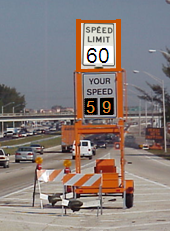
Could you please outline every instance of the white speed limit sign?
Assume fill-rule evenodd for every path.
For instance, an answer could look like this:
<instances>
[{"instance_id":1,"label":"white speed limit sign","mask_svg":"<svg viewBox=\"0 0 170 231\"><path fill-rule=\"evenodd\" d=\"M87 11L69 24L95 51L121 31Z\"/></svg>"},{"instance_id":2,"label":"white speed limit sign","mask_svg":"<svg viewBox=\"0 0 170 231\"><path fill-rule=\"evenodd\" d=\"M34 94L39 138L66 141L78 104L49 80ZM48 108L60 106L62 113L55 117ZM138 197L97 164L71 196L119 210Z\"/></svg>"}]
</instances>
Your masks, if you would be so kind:
<instances>
[{"instance_id":1,"label":"white speed limit sign","mask_svg":"<svg viewBox=\"0 0 170 231\"><path fill-rule=\"evenodd\" d=\"M86 66L115 66L115 36L116 32L115 29L116 25L114 24L96 24L84 23L83 26L83 30L84 34L83 39L83 50L82 55L83 65Z\"/></svg>"},{"instance_id":2,"label":"white speed limit sign","mask_svg":"<svg viewBox=\"0 0 170 231\"><path fill-rule=\"evenodd\" d=\"M85 20L77 19L76 22L76 71L79 72L110 72L121 71L121 19L111 20Z\"/></svg>"}]
</instances>

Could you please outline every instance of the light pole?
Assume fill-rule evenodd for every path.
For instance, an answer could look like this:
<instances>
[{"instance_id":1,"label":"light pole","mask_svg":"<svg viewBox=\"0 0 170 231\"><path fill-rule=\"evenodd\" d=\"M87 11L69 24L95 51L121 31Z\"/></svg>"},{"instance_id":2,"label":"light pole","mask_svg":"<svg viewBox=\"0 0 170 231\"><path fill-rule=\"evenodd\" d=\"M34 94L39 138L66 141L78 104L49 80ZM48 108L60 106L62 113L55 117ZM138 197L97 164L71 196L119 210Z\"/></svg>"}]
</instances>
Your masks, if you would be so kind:
<instances>
[{"instance_id":1,"label":"light pole","mask_svg":"<svg viewBox=\"0 0 170 231\"><path fill-rule=\"evenodd\" d=\"M139 116L139 134L141 137L141 99L139 99L139 110L138 108ZM125 84L127 87L128 85L133 86L133 87L138 88L136 85L128 83ZM130 91L136 95L138 95L136 92L130 89L128 90Z\"/></svg>"},{"instance_id":2,"label":"light pole","mask_svg":"<svg viewBox=\"0 0 170 231\"><path fill-rule=\"evenodd\" d=\"M157 77L156 77L149 73L145 71L142 71L142 72L150 77L156 81L160 84L161 84L162 88L162 95L163 111L163 116L164 132L164 151L167 152L167 148L166 135L166 122L165 107L165 93L164 84L164 80L160 79ZM133 70L133 73L138 73L141 71L135 70Z\"/></svg>"},{"instance_id":3,"label":"light pole","mask_svg":"<svg viewBox=\"0 0 170 231\"><path fill-rule=\"evenodd\" d=\"M15 108L20 106L24 104L19 104L15 106L13 106L12 110L13 108L12 112L13 110L13 116L15 112ZM13 120L13 127L15 127L15 122Z\"/></svg>"},{"instance_id":4,"label":"light pole","mask_svg":"<svg viewBox=\"0 0 170 231\"><path fill-rule=\"evenodd\" d=\"M158 51L159 52L166 56L168 58L170 58L170 54L165 51L153 49L149 49L148 52L150 53L154 53Z\"/></svg>"},{"instance_id":5,"label":"light pole","mask_svg":"<svg viewBox=\"0 0 170 231\"><path fill-rule=\"evenodd\" d=\"M2 117L4 112L4 107L8 106L15 103L16 102L11 102L7 104L2 106L1 111L2 113ZM2 135L3 137L4 129L4 123L2 119Z\"/></svg>"}]
</instances>

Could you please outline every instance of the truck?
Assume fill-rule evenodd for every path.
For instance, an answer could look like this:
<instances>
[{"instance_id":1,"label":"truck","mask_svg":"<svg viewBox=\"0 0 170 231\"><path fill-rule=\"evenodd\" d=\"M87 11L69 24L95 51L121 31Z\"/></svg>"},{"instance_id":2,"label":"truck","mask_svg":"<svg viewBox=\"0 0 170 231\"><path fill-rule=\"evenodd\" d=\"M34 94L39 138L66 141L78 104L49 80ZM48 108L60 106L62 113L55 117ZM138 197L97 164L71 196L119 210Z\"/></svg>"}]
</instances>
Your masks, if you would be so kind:
<instances>
[{"instance_id":1,"label":"truck","mask_svg":"<svg viewBox=\"0 0 170 231\"><path fill-rule=\"evenodd\" d=\"M17 129L19 128L15 128L11 127L12 128L7 128L7 130L8 131L4 132L3 136L6 137L12 137L14 133L17 134L19 130Z\"/></svg>"},{"instance_id":2,"label":"truck","mask_svg":"<svg viewBox=\"0 0 170 231\"><path fill-rule=\"evenodd\" d=\"M20 130L18 128L10 127L8 129L7 127L7 132L9 131L13 131L11 132L16 133Z\"/></svg>"},{"instance_id":3,"label":"truck","mask_svg":"<svg viewBox=\"0 0 170 231\"><path fill-rule=\"evenodd\" d=\"M70 152L72 151L72 147L74 140L75 134L75 130L74 125L62 125L61 132L62 132L61 143L61 148L62 152Z\"/></svg>"},{"instance_id":4,"label":"truck","mask_svg":"<svg viewBox=\"0 0 170 231\"><path fill-rule=\"evenodd\" d=\"M73 125L67 125L63 124L61 128L61 135L62 133L61 140L61 148L62 152L72 152L73 143L75 139L75 126ZM84 139L84 135L82 135L81 134L80 139Z\"/></svg>"}]
</instances>

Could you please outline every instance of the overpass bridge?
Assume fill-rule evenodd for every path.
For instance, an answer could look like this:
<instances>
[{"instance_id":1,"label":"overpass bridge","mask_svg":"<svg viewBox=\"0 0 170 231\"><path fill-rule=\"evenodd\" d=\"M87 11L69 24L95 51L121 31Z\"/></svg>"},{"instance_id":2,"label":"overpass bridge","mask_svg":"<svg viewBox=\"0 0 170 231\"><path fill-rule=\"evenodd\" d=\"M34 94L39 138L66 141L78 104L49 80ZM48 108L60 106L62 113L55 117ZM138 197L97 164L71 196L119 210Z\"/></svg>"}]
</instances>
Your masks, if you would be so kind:
<instances>
[{"instance_id":1,"label":"overpass bridge","mask_svg":"<svg viewBox=\"0 0 170 231\"><path fill-rule=\"evenodd\" d=\"M47 114L42 114L44 113L39 114L23 113L3 113L5 114L0 114L0 123L3 122L13 122L36 121L49 121L68 120L74 120L76 116L75 114L71 113L65 113ZM162 113L155 111L149 111L148 110L147 115L145 111L137 112L139 111L132 111L124 114L124 118L131 119L139 119L139 117L142 119L149 119L153 118L155 119L159 119L162 117ZM111 117L110 119L112 119Z\"/></svg>"}]
</instances>

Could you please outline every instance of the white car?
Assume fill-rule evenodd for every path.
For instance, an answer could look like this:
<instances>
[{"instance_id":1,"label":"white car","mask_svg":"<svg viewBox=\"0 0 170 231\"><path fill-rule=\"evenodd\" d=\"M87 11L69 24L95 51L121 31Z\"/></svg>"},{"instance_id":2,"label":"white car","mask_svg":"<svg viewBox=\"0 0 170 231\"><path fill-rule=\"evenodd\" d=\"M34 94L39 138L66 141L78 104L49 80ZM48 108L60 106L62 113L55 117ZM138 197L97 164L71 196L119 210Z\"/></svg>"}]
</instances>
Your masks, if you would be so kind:
<instances>
[{"instance_id":1,"label":"white car","mask_svg":"<svg viewBox=\"0 0 170 231\"><path fill-rule=\"evenodd\" d=\"M2 149L0 149L0 166L3 166L5 168L9 168L9 154L5 153L6 152Z\"/></svg>"},{"instance_id":2,"label":"white car","mask_svg":"<svg viewBox=\"0 0 170 231\"><path fill-rule=\"evenodd\" d=\"M149 145L147 144L143 144L142 149L147 150L149 150Z\"/></svg>"},{"instance_id":3,"label":"white car","mask_svg":"<svg viewBox=\"0 0 170 231\"><path fill-rule=\"evenodd\" d=\"M8 138L11 137L12 139L13 135L13 131L6 131L8 132L4 132L4 137Z\"/></svg>"},{"instance_id":4,"label":"white car","mask_svg":"<svg viewBox=\"0 0 170 231\"><path fill-rule=\"evenodd\" d=\"M17 134L19 134L19 137L27 137L27 132L23 131L21 131Z\"/></svg>"},{"instance_id":5,"label":"white car","mask_svg":"<svg viewBox=\"0 0 170 231\"><path fill-rule=\"evenodd\" d=\"M90 159L92 159L93 153L92 149L91 142L90 140L80 140L80 157L86 157ZM75 141L73 142L72 155L72 159L75 159L75 154L76 156L75 151Z\"/></svg>"}]
</instances>

